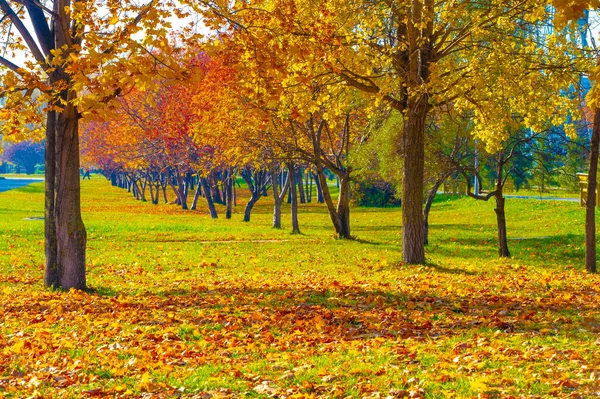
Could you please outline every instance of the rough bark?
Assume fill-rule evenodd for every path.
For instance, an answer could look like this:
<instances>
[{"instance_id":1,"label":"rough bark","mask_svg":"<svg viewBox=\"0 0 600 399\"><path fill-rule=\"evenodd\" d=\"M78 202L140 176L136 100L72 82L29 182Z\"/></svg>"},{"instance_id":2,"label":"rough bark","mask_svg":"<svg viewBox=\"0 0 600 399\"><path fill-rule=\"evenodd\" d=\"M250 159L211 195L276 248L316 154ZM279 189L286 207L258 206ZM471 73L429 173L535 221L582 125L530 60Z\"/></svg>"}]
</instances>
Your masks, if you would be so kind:
<instances>
[{"instance_id":1,"label":"rough bark","mask_svg":"<svg viewBox=\"0 0 600 399\"><path fill-rule=\"evenodd\" d=\"M56 168L56 147L55 136L56 114L55 110L47 113L46 141L45 148L45 220L44 218L45 255L44 285L47 287L60 287L60 282L57 261L56 227L55 212L55 190Z\"/></svg>"},{"instance_id":2,"label":"rough bark","mask_svg":"<svg viewBox=\"0 0 600 399\"><path fill-rule=\"evenodd\" d=\"M66 290L71 288L86 289L86 269L85 265L86 249L86 230L81 217L80 203L79 152L78 117L76 109L73 105L68 104L61 113L57 113L56 124L56 187L55 207L56 227L57 257L57 265L59 277L59 287Z\"/></svg>"},{"instance_id":3,"label":"rough bark","mask_svg":"<svg viewBox=\"0 0 600 399\"><path fill-rule=\"evenodd\" d=\"M403 262L410 264L421 264L425 263L423 223L423 187L424 165L424 136L425 124L428 108L428 98L426 94L409 98L404 126L404 151L403 174L402 207L402 240Z\"/></svg>"},{"instance_id":4,"label":"rough bark","mask_svg":"<svg viewBox=\"0 0 600 399\"><path fill-rule=\"evenodd\" d=\"M586 206L586 223L585 232L586 236L585 240L586 246L585 265L588 272L597 273L596 250L595 206L596 202L597 174L600 138L600 109L596 108L594 111L594 116L592 134L590 146L590 157L588 175L588 192Z\"/></svg>"}]
</instances>

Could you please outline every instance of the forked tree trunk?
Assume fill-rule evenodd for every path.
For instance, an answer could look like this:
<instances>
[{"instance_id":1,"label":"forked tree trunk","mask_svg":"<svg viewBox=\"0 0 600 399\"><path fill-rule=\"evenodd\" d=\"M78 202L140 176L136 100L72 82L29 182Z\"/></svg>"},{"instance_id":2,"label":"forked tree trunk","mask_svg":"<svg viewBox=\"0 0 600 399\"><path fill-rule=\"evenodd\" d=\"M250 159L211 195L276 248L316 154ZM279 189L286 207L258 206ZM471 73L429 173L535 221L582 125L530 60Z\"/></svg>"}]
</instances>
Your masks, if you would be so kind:
<instances>
[{"instance_id":1,"label":"forked tree trunk","mask_svg":"<svg viewBox=\"0 0 600 399\"><path fill-rule=\"evenodd\" d=\"M586 249L585 264L587 272L596 273L597 269L596 256L596 239L595 216L597 177L600 137L600 109L596 108L594 111L594 116L592 134L590 146L590 158L588 174L588 193L586 205L586 240Z\"/></svg>"},{"instance_id":2,"label":"forked tree trunk","mask_svg":"<svg viewBox=\"0 0 600 399\"><path fill-rule=\"evenodd\" d=\"M423 224L423 187L424 165L424 134L425 124L428 108L428 97L425 93L418 96L409 98L404 126L404 151L403 174L402 207L402 240L403 262L410 264L421 264L425 263Z\"/></svg>"},{"instance_id":3,"label":"forked tree trunk","mask_svg":"<svg viewBox=\"0 0 600 399\"><path fill-rule=\"evenodd\" d=\"M78 114L73 106L68 104L61 113L56 113L55 135L56 145L55 216L56 248L56 269L48 272L48 285L67 290L71 288L86 290L86 269L85 265L86 249L86 231L81 217L80 200ZM51 277L56 274L56 278Z\"/></svg>"}]
</instances>

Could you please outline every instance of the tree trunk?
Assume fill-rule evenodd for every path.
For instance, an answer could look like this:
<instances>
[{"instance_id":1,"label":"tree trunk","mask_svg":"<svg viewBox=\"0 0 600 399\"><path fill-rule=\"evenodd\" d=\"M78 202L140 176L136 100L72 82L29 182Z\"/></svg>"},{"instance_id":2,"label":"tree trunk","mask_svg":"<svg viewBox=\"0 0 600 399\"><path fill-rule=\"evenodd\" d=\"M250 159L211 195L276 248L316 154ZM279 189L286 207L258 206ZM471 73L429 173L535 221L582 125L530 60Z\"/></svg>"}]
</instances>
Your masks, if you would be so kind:
<instances>
[{"instance_id":1,"label":"tree trunk","mask_svg":"<svg viewBox=\"0 0 600 399\"><path fill-rule=\"evenodd\" d=\"M250 220L251 212L254 206L258 200L258 197L256 197L253 195L246 205L244 215L244 222L249 222Z\"/></svg>"},{"instance_id":2,"label":"tree trunk","mask_svg":"<svg viewBox=\"0 0 600 399\"><path fill-rule=\"evenodd\" d=\"M197 208L197 203L199 198L202 191L202 186L199 179L193 199L191 210L196 210Z\"/></svg>"},{"instance_id":3,"label":"tree trunk","mask_svg":"<svg viewBox=\"0 0 600 399\"><path fill-rule=\"evenodd\" d=\"M291 209L292 229L292 233L300 233L298 217L298 201L296 189L296 182L295 165L292 163L287 163L289 173L288 177L290 180L290 189Z\"/></svg>"},{"instance_id":4,"label":"tree trunk","mask_svg":"<svg viewBox=\"0 0 600 399\"><path fill-rule=\"evenodd\" d=\"M425 263L423 224L423 190L424 168L424 132L428 106L428 97L425 93L417 96L409 98L404 126L404 151L403 174L402 210L402 240L403 262L410 264L421 264Z\"/></svg>"},{"instance_id":5,"label":"tree trunk","mask_svg":"<svg viewBox=\"0 0 600 399\"><path fill-rule=\"evenodd\" d=\"M205 197L211 218L215 219L218 218L218 215L213 201L211 192L210 187L210 183L208 179L209 178L200 178L199 184L201 184L205 195Z\"/></svg>"},{"instance_id":6,"label":"tree trunk","mask_svg":"<svg viewBox=\"0 0 600 399\"><path fill-rule=\"evenodd\" d=\"M228 170L224 183L226 206L226 219L231 219L232 214L233 196L233 179L232 172Z\"/></svg>"},{"instance_id":7,"label":"tree trunk","mask_svg":"<svg viewBox=\"0 0 600 399\"><path fill-rule=\"evenodd\" d=\"M279 229L281 228L281 206L287 192L290 182L287 178L281 189L283 191L279 192L278 185L277 172L274 167L271 171L271 176L273 196L274 201L273 222L273 227Z\"/></svg>"},{"instance_id":8,"label":"tree trunk","mask_svg":"<svg viewBox=\"0 0 600 399\"><path fill-rule=\"evenodd\" d=\"M588 176L588 192L586 206L586 251L585 262L586 270L591 273L596 273L597 269L596 262L596 242L595 219L596 192L597 182L597 175L600 139L600 109L596 108L594 111L594 116L592 134L590 146L590 158Z\"/></svg>"},{"instance_id":9,"label":"tree trunk","mask_svg":"<svg viewBox=\"0 0 600 399\"><path fill-rule=\"evenodd\" d=\"M508 248L506 220L505 213L505 199L503 195L504 178L503 169L506 162L503 154L500 154L498 159L497 174L496 192L495 196L496 204L495 212L497 217L498 239L498 249L499 257L509 257L511 256Z\"/></svg>"},{"instance_id":10,"label":"tree trunk","mask_svg":"<svg viewBox=\"0 0 600 399\"><path fill-rule=\"evenodd\" d=\"M298 187L299 199L301 204L305 204L306 200L304 190L303 176L302 169L301 167L298 167L297 172L296 180Z\"/></svg>"},{"instance_id":11,"label":"tree trunk","mask_svg":"<svg viewBox=\"0 0 600 399\"><path fill-rule=\"evenodd\" d=\"M337 207L337 214L339 221L339 226L338 237L345 239L351 239L350 222L350 210L349 203L350 199L349 180L349 175L347 174L340 178L340 188Z\"/></svg>"},{"instance_id":12,"label":"tree trunk","mask_svg":"<svg viewBox=\"0 0 600 399\"><path fill-rule=\"evenodd\" d=\"M55 213L56 221L57 265L59 280L59 287L66 290L73 288L84 290L86 286L86 231L81 216L80 203L79 152L78 116L74 106L68 103L62 113L57 113L56 124L56 182Z\"/></svg>"},{"instance_id":13,"label":"tree trunk","mask_svg":"<svg viewBox=\"0 0 600 399\"><path fill-rule=\"evenodd\" d=\"M425 205L423 213L423 225L424 243L425 247L429 243L428 236L429 228L428 219L432 205L438 190L441 185L446 179L450 175L446 175L442 178L437 180L436 181L433 186L430 190Z\"/></svg>"},{"instance_id":14,"label":"tree trunk","mask_svg":"<svg viewBox=\"0 0 600 399\"><path fill-rule=\"evenodd\" d=\"M55 207L56 155L56 111L48 111L47 116L46 138L45 149L45 217L44 221L45 253L45 260L44 283L45 287L60 287L60 282L57 260L57 253L56 230Z\"/></svg>"},{"instance_id":15,"label":"tree trunk","mask_svg":"<svg viewBox=\"0 0 600 399\"><path fill-rule=\"evenodd\" d=\"M505 198L503 198L501 189L496 196L496 208L494 209L497 217L498 239L498 251L499 257L510 257L511 255L509 251L507 237L507 230L505 212Z\"/></svg>"},{"instance_id":16,"label":"tree trunk","mask_svg":"<svg viewBox=\"0 0 600 399\"><path fill-rule=\"evenodd\" d=\"M181 175L178 171L177 176L177 181L178 187L177 187L179 195L178 196L180 203L181 206L183 210L188 210L187 200L187 196L186 177Z\"/></svg>"},{"instance_id":17,"label":"tree trunk","mask_svg":"<svg viewBox=\"0 0 600 399\"><path fill-rule=\"evenodd\" d=\"M317 192L317 203L324 203L323 190L322 186L318 177L313 175L315 181Z\"/></svg>"}]
</instances>

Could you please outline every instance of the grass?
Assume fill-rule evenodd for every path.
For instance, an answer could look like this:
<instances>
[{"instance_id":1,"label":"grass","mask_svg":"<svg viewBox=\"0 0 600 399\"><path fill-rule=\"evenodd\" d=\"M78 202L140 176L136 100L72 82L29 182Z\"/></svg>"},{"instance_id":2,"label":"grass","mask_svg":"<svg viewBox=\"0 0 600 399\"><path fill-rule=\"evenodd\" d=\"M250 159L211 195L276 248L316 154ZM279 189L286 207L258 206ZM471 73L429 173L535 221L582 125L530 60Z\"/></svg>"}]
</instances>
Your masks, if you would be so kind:
<instances>
[{"instance_id":1,"label":"grass","mask_svg":"<svg viewBox=\"0 0 600 399\"><path fill-rule=\"evenodd\" d=\"M582 271L584 210L577 203L507 199L507 215L512 259L496 259L494 204L466 199L440 196L432 208L427 266L409 266L401 263L399 208L352 208L353 241L336 240L324 206L310 203L300 207L300 235L289 234L289 209L284 209L284 229L271 229L271 199L260 199L249 223L242 222L245 190L238 190L239 203L231 220L226 220L221 207L218 220L211 220L204 206L196 212L179 210L175 205L155 205L140 202L98 177L82 183L82 207L88 234L88 283L94 293L48 291L43 289L43 221L24 219L43 215L43 183L39 183L0 194L0 305L4 311L0 323L0 398L115 396L192 397L207 392L214 396L355 397L471 398L572 396L589 397L598 390L599 365L597 355L600 314L597 303L600 279Z\"/></svg>"}]
</instances>

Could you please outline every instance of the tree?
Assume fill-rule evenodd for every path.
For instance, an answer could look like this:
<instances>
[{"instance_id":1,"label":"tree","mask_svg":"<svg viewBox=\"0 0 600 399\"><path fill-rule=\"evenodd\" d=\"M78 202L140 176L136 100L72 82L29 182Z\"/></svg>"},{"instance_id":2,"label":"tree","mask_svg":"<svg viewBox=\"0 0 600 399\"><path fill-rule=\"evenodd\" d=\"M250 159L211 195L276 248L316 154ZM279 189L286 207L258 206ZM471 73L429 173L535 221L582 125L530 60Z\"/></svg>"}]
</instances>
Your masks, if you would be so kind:
<instances>
[{"instance_id":1,"label":"tree","mask_svg":"<svg viewBox=\"0 0 600 399\"><path fill-rule=\"evenodd\" d=\"M0 160L8 162L25 169L27 174L33 174L35 171L35 166L44 162L44 147L43 143L34 142L30 140L20 142L8 145L0 155Z\"/></svg>"},{"instance_id":2,"label":"tree","mask_svg":"<svg viewBox=\"0 0 600 399\"><path fill-rule=\"evenodd\" d=\"M77 0L58 0L43 2L31 0L16 1L0 0L0 9L3 15L0 27L10 48L16 51L27 50L27 57L22 66L4 57L0 57L0 63L5 71L1 78L6 102L1 114L4 120L3 133L22 138L20 127L23 121L42 123L38 116L40 107L45 111L46 165L45 246L46 259L44 282L47 287L86 289L86 231L80 214L79 143L78 127L80 118L110 102L125 88L148 85L147 75L152 73L156 63L167 63L152 55L167 49L165 18L171 15L172 2L151 0L143 6L130 0L108 2L100 9L100 4ZM146 36L141 43L132 38L143 29Z\"/></svg>"}]
</instances>

